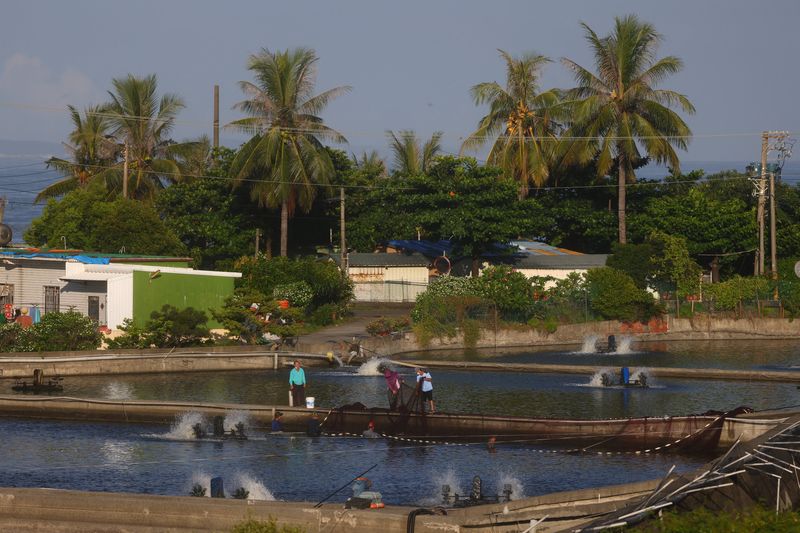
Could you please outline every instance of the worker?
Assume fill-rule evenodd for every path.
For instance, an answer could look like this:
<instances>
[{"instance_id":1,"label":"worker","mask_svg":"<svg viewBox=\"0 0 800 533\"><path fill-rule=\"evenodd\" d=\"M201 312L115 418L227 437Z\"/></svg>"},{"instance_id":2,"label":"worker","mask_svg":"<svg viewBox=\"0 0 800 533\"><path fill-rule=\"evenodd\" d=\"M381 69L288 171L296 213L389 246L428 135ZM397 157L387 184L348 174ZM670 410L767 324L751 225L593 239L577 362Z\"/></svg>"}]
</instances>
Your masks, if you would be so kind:
<instances>
[{"instance_id":1,"label":"worker","mask_svg":"<svg viewBox=\"0 0 800 533\"><path fill-rule=\"evenodd\" d=\"M304 371L299 360L295 360L292 370L290 371L289 380L290 389L292 394L292 405L295 407L303 407L306 402L305 390L306 382Z\"/></svg>"},{"instance_id":2,"label":"worker","mask_svg":"<svg viewBox=\"0 0 800 533\"><path fill-rule=\"evenodd\" d=\"M435 413L435 407L433 397L433 387L431 374L422 368L417 368L417 378L418 392L421 392L422 396L422 410L425 411L425 402L429 402L430 411L431 415Z\"/></svg>"},{"instance_id":3,"label":"worker","mask_svg":"<svg viewBox=\"0 0 800 533\"><path fill-rule=\"evenodd\" d=\"M368 424L368 428L361 433L364 438L379 438L381 435L375 431L375 425L374 421L370 420Z\"/></svg>"},{"instance_id":4,"label":"worker","mask_svg":"<svg viewBox=\"0 0 800 533\"><path fill-rule=\"evenodd\" d=\"M307 427L307 436L312 437L319 437L321 434L321 425L318 414L316 411L312 413L311 417L308 422Z\"/></svg>"},{"instance_id":5,"label":"worker","mask_svg":"<svg viewBox=\"0 0 800 533\"><path fill-rule=\"evenodd\" d=\"M275 415L272 421L271 428L271 432L282 432L283 430L282 420L283 414L282 412L278 411Z\"/></svg>"}]
</instances>

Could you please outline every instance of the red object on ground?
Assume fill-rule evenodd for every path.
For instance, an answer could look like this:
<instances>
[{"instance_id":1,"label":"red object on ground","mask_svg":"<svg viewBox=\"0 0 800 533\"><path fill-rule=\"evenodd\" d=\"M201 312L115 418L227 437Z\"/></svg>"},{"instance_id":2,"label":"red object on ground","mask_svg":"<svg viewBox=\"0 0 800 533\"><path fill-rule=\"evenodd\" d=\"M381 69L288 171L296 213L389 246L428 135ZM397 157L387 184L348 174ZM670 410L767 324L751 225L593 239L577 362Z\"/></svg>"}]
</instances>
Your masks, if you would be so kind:
<instances>
[{"instance_id":1,"label":"red object on ground","mask_svg":"<svg viewBox=\"0 0 800 533\"><path fill-rule=\"evenodd\" d=\"M290 304L288 300L280 300L279 299L278 304L281 309L288 309L290 306Z\"/></svg>"},{"instance_id":2,"label":"red object on ground","mask_svg":"<svg viewBox=\"0 0 800 533\"><path fill-rule=\"evenodd\" d=\"M20 315L20 316L16 318L15 322L21 326L22 328L26 328L30 327L33 323L33 320L31 316L27 315Z\"/></svg>"}]
</instances>

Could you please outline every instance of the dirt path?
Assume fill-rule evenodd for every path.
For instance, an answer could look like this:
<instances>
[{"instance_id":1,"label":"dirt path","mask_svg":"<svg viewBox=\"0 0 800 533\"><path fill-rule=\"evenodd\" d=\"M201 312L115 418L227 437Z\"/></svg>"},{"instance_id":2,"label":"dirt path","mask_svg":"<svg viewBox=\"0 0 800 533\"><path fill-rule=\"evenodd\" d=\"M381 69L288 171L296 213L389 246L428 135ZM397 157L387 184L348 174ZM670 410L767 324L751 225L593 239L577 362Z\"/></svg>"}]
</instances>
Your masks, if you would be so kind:
<instances>
[{"instance_id":1,"label":"dirt path","mask_svg":"<svg viewBox=\"0 0 800 533\"><path fill-rule=\"evenodd\" d=\"M363 302L353 304L353 316L349 317L345 322L325 328L301 337L301 343L339 343L343 341L349 341L367 336L366 325L380 317L386 317L397 318L408 315L413 307L413 303L379 303Z\"/></svg>"}]
</instances>

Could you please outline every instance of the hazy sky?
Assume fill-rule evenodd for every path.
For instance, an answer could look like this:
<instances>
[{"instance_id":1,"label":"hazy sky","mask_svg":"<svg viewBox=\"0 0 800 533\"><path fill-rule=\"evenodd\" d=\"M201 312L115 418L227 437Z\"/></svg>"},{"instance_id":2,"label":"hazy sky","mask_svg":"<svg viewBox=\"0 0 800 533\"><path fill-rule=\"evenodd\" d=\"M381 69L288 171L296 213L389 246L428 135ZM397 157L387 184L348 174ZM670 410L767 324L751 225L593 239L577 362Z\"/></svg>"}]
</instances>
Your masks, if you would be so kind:
<instances>
[{"instance_id":1,"label":"hazy sky","mask_svg":"<svg viewBox=\"0 0 800 533\"><path fill-rule=\"evenodd\" d=\"M506 81L498 47L516 55L532 50L557 60L544 70L543 87L571 87L574 81L557 59L564 56L592 68L580 21L604 35L612 26L613 17L633 13L654 24L666 39L660 53L681 56L686 68L661 85L688 95L698 112L687 119L695 135L684 160L749 160L759 158L761 129L800 130L800 108L797 104L800 8L798 0L540 1L373 0L309 2L161 0L155 1L5 0L0 19L0 140L62 141L71 128L65 105L82 106L104 102L112 77L157 73L160 91L181 94L188 105L179 116L173 138L182 139L211 132L213 84L221 86L221 120L223 124L241 116L230 107L243 98L236 82L252 79L246 68L247 57L264 46L272 50L301 46L313 47L320 57L317 90L351 84L352 92L334 101L322 116L350 140L349 152L372 148L386 151L385 129L413 129L425 136L436 130L444 131L444 148L454 151L487 109L474 106L468 88L481 81ZM221 143L235 147L244 139L237 133L223 130Z\"/></svg>"}]
</instances>

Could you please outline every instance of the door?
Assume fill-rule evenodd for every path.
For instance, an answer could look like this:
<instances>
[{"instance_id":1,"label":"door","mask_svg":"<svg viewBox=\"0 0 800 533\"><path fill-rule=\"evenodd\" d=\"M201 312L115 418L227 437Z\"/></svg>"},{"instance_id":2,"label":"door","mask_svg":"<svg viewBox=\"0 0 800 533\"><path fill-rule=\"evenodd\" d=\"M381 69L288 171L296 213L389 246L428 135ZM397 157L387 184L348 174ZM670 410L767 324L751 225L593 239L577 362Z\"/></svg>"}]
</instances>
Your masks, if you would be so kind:
<instances>
[{"instance_id":1,"label":"door","mask_svg":"<svg viewBox=\"0 0 800 533\"><path fill-rule=\"evenodd\" d=\"M100 298L97 296L88 296L88 317L97 323L101 322L100 321Z\"/></svg>"},{"instance_id":2,"label":"door","mask_svg":"<svg viewBox=\"0 0 800 533\"><path fill-rule=\"evenodd\" d=\"M44 313L56 312L60 312L60 287L56 286L44 286Z\"/></svg>"}]
</instances>

